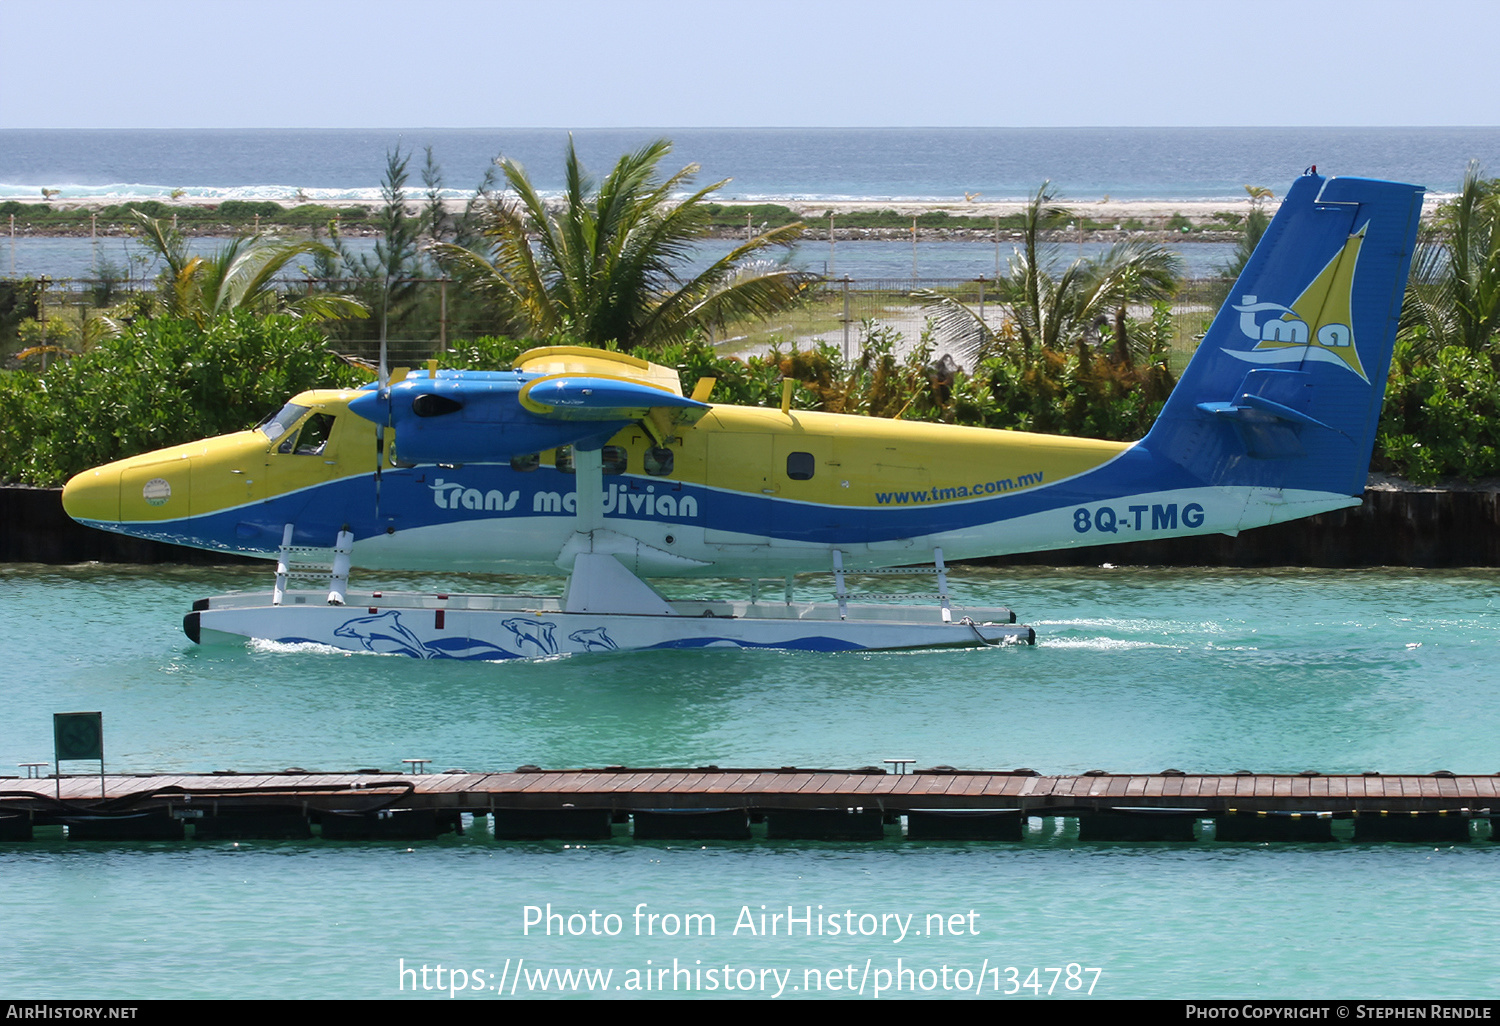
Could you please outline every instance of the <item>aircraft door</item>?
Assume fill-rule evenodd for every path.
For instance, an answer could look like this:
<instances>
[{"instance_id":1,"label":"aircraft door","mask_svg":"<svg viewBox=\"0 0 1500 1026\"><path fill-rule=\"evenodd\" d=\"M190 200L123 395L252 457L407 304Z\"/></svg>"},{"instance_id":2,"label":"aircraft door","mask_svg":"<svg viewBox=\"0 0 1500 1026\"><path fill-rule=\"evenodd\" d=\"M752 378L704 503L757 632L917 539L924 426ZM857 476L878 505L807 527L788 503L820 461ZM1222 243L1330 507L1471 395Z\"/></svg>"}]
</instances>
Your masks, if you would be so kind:
<instances>
[{"instance_id":1,"label":"aircraft door","mask_svg":"<svg viewBox=\"0 0 1500 1026\"><path fill-rule=\"evenodd\" d=\"M772 436L767 433L732 432L715 432L707 435L705 454L705 483L710 487L705 496L704 524L706 544L744 546L763 545L769 526L766 501L775 494L771 477Z\"/></svg>"},{"instance_id":2,"label":"aircraft door","mask_svg":"<svg viewBox=\"0 0 1500 1026\"><path fill-rule=\"evenodd\" d=\"M830 537L842 534L851 527L849 510L840 504L847 501L848 488L841 464L835 459L832 437L797 433L774 435L772 449L772 460L768 476L776 501L771 504L770 544L774 547L795 547L805 543L826 544Z\"/></svg>"},{"instance_id":3,"label":"aircraft door","mask_svg":"<svg viewBox=\"0 0 1500 1026\"><path fill-rule=\"evenodd\" d=\"M345 422L351 419L347 414L341 418L315 408L264 449L264 460L260 475L249 487L253 499L272 500L278 497L296 493L336 479L343 475L339 458L341 432ZM284 513L294 523L303 519L289 506ZM308 501L314 501L315 492L307 492ZM372 450L369 461L373 466L374 454Z\"/></svg>"},{"instance_id":4,"label":"aircraft door","mask_svg":"<svg viewBox=\"0 0 1500 1026\"><path fill-rule=\"evenodd\" d=\"M751 545L768 543L773 547L796 547L807 542L825 544L830 532L847 526L849 511L836 505L849 493L833 450L832 437L797 433L722 433L708 436L708 480L712 505L705 515L705 540L711 544Z\"/></svg>"}]
</instances>

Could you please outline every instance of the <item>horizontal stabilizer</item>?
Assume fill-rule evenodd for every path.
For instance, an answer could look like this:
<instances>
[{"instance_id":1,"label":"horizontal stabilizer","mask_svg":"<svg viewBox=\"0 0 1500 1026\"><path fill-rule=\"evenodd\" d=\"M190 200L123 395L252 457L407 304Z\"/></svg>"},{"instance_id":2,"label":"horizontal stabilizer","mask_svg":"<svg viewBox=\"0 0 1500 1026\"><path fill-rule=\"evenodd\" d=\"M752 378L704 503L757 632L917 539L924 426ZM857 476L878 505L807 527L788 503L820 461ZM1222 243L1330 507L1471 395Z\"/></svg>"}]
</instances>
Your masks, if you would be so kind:
<instances>
[{"instance_id":1,"label":"horizontal stabilizer","mask_svg":"<svg viewBox=\"0 0 1500 1026\"><path fill-rule=\"evenodd\" d=\"M1229 423L1236 429L1248 456L1255 459L1297 459L1305 457L1306 451L1300 441L1301 429L1308 428L1337 432L1335 428L1306 412L1314 407L1315 388L1310 374L1300 371L1255 368L1247 373L1238 390L1237 398L1230 402L1200 402L1196 407L1202 412Z\"/></svg>"},{"instance_id":2,"label":"horizontal stabilizer","mask_svg":"<svg viewBox=\"0 0 1500 1026\"><path fill-rule=\"evenodd\" d=\"M1334 430L1327 425L1308 416L1269 400L1254 396L1242 396L1238 402L1206 402L1198 404L1198 409L1213 416L1233 421L1250 422L1273 420L1287 423Z\"/></svg>"}]
</instances>

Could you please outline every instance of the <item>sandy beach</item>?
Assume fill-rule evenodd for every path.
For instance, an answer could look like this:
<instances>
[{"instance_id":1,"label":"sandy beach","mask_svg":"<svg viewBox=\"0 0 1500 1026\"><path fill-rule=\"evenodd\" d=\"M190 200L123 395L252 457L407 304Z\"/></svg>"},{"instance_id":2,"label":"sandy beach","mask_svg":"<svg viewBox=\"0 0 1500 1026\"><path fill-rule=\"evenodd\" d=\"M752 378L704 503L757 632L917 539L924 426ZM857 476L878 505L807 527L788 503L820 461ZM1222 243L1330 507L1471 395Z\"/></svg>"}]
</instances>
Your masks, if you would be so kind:
<instances>
[{"instance_id":1,"label":"sandy beach","mask_svg":"<svg viewBox=\"0 0 1500 1026\"><path fill-rule=\"evenodd\" d=\"M1071 200L1062 196L1055 204L1085 218L1101 222L1137 219L1145 222L1164 221L1180 213L1195 223L1212 221L1217 213L1228 212L1243 216L1249 209L1249 201L1140 201L1111 199ZM881 211L890 211L909 216L941 211L953 216L991 218L1018 214L1028 205L1022 201L998 201L960 199L948 202L895 202L883 200L853 201L788 201L784 204L809 219L822 217L831 209L836 217L840 214ZM1273 212L1277 204L1274 200L1267 205L1268 212Z\"/></svg>"},{"instance_id":2,"label":"sandy beach","mask_svg":"<svg viewBox=\"0 0 1500 1026\"><path fill-rule=\"evenodd\" d=\"M1001 217L1018 213L1026 207L1025 201L991 201L958 197L952 200L905 201L882 199L860 200L836 200L785 198L769 201L792 209L807 220L823 217L830 211L837 215L869 212L890 211L910 217L941 211L955 217ZM1073 199L1063 196L1055 204L1094 221L1139 219L1145 221L1165 220L1180 213L1196 223L1213 220L1216 213L1228 212L1242 215L1250 209L1248 199L1233 201L1186 201L1099 199ZM26 206L46 203L56 210L98 210L127 203L153 200L181 208L214 208L224 201L219 198L142 196L76 197L61 195L44 198L40 196L13 198ZM319 199L315 202L332 207L370 206L367 201ZM726 206L753 206L762 201L712 200ZM448 200L449 209L462 210L467 199ZM294 200L271 200L287 210L299 204ZM1274 212L1278 202L1274 199L1267 204L1267 212ZM412 199L408 205L415 208L419 201Z\"/></svg>"},{"instance_id":3,"label":"sandy beach","mask_svg":"<svg viewBox=\"0 0 1500 1026\"><path fill-rule=\"evenodd\" d=\"M886 224L882 227L855 227L839 220L860 213L892 212L904 219L940 212L966 221L962 225L917 227L916 236L924 240L989 241L994 233L984 222L1020 213L1028 204L1018 200L990 202L960 197L950 201L782 199L773 202L790 209L805 222L807 239L827 239L831 211L835 240L911 239L911 226ZM1175 240L1202 242L1232 241L1237 235L1235 220L1216 216L1227 213L1242 216L1249 210L1249 201L1141 201L1100 198L1072 201L1064 197L1056 204L1092 227L1160 241ZM18 199L26 207L45 203L57 211L99 211L126 203L153 200L185 211L217 208L223 199L188 196L169 198L151 196L72 197L61 195ZM65 228L24 224L24 215L15 214L15 231L28 236L73 236L95 232L103 237L134 233L133 223L90 223ZM220 234L235 229L199 222L182 227L187 235ZM343 229L349 236L367 236L378 230L372 222L346 222ZM319 199L314 201L329 208L372 207L368 201ZM744 228L719 228L712 234L727 238L740 236ZM720 200L723 206L749 208L760 204L743 200ZM467 198L446 201L453 213L463 211ZM286 210L300 205L293 199L270 199ZM1200 230L1182 233L1179 216ZM1013 238L1016 230L1011 225L1000 230L1003 238ZM415 197L407 205L414 214L420 206ZM1274 213L1276 202L1267 203L1267 212ZM6 228L0 219L0 233Z\"/></svg>"},{"instance_id":4,"label":"sandy beach","mask_svg":"<svg viewBox=\"0 0 1500 1026\"><path fill-rule=\"evenodd\" d=\"M1169 243L1232 242L1238 238L1240 221L1250 208L1250 200L1191 201L1113 199L1109 197L1076 199L1061 197L1056 203L1079 220L1080 232L1071 223L1062 230L1064 236L1130 238ZM916 227L915 238L932 241L992 242L996 233L984 222L1021 213L1028 204L1021 200L986 201L981 197L962 197L949 201L781 199L775 202L794 211L806 224L805 239L813 240L829 238L829 214L833 216L833 238L839 241L912 239L912 226L855 227L839 220L853 214L893 212L905 219L938 212L967 220L963 225ZM19 198L23 205L49 204L53 210L99 211L126 203L151 199L182 210L217 208L224 200L204 197L72 197L64 196ZM11 233L33 237L114 236L135 234L135 225L130 222L86 224L67 227L25 225L23 215L12 215ZM186 235L217 235L243 231L243 227L199 222L182 228ZM378 234L374 221L344 222L343 231L352 238ZM318 199L319 204L330 208L373 207L368 201ZM722 238L741 237L745 228L717 228L712 234ZM1423 212L1429 216L1444 197L1428 194ZM753 207L759 203L742 200L721 200L724 207ZM468 199L451 199L446 204L455 214L462 211ZM999 237L1012 240L1019 235L1014 226L1001 227ZM269 200L288 210L300 204L295 199ZM1266 212L1273 215L1280 203L1275 197L1265 203ZM420 208L415 197L407 205L413 214ZM1195 230L1189 231L1178 218L1183 218ZM7 228L0 218L0 234Z\"/></svg>"}]
</instances>

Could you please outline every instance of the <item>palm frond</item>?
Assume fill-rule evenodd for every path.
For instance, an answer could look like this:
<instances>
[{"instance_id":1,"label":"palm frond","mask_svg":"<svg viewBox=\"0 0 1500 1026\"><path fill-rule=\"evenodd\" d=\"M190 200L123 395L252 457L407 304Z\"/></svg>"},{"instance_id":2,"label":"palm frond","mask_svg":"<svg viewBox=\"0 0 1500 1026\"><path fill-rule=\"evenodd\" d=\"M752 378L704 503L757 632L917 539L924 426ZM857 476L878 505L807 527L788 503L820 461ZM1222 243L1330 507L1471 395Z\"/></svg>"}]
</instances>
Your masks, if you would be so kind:
<instances>
[{"instance_id":1,"label":"palm frond","mask_svg":"<svg viewBox=\"0 0 1500 1026\"><path fill-rule=\"evenodd\" d=\"M1156 302L1174 295L1181 276L1181 261L1162 245L1138 242L1117 244L1095 259L1076 259L1061 270L1047 234L1070 216L1066 209L1057 205L1049 183L1044 183L1032 196L1023 212L1022 240L1008 261L1007 273L996 283L995 300L1020 339L1022 359L1029 359L1035 350L1060 351L1074 346L1084 355L1098 325L1113 316L1117 325L1123 324L1123 313L1130 305ZM958 355L973 363L998 353L1001 339L972 310L956 300L931 291L914 293L933 313L935 334Z\"/></svg>"},{"instance_id":2,"label":"palm frond","mask_svg":"<svg viewBox=\"0 0 1500 1026\"><path fill-rule=\"evenodd\" d=\"M934 334L961 359L973 366L995 354L1000 342L998 337L975 311L952 297L930 289L913 291L912 297L921 303L931 321Z\"/></svg>"},{"instance_id":3,"label":"palm frond","mask_svg":"<svg viewBox=\"0 0 1500 1026\"><path fill-rule=\"evenodd\" d=\"M625 350L647 340L683 338L694 327L750 316L764 316L798 301L806 287L806 277L779 267L741 266L764 248L788 241L801 226L780 229L741 245L703 271L685 279L682 270L709 229L704 200L725 183L714 183L679 199L699 170L693 163L666 177L658 175L659 165L671 151L671 143L659 139L619 158L610 173L597 183L584 169L570 140L564 164L564 199L549 209L520 165L507 159L498 163L511 195L490 205L485 217L485 236L492 243L487 254L448 245L429 248L445 268L505 307L538 335L548 335L567 322L580 341L597 345L616 342Z\"/></svg>"},{"instance_id":4,"label":"palm frond","mask_svg":"<svg viewBox=\"0 0 1500 1026\"><path fill-rule=\"evenodd\" d=\"M1429 353L1448 345L1461 345L1474 352L1495 347L1500 329L1500 179L1484 179L1480 163L1470 162L1459 195L1452 201L1440 207L1430 229L1425 231L1416 251L1400 322L1405 337Z\"/></svg>"}]
</instances>

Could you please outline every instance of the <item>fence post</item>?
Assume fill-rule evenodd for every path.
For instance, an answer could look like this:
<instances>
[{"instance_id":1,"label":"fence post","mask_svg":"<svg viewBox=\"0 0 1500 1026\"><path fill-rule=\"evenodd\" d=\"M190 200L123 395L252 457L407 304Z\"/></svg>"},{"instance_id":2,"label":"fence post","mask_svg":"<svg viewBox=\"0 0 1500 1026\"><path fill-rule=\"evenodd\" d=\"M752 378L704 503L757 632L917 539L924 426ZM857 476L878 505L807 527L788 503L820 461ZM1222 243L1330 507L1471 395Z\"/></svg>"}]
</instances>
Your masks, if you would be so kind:
<instances>
[{"instance_id":1,"label":"fence post","mask_svg":"<svg viewBox=\"0 0 1500 1026\"><path fill-rule=\"evenodd\" d=\"M42 371L46 371L48 364L46 346L48 342L45 298L50 279L44 275L37 279L38 286L37 295L37 321L41 328L41 338L43 346L42 357Z\"/></svg>"},{"instance_id":2,"label":"fence post","mask_svg":"<svg viewBox=\"0 0 1500 1026\"><path fill-rule=\"evenodd\" d=\"M843 355L846 365L850 358L849 332L850 318L850 303L849 292L851 280L847 275L842 280L843 308L842 320L843 324Z\"/></svg>"},{"instance_id":3,"label":"fence post","mask_svg":"<svg viewBox=\"0 0 1500 1026\"><path fill-rule=\"evenodd\" d=\"M440 283L439 352L445 355L447 346L447 328L448 324L447 313L447 293L448 279L440 279Z\"/></svg>"},{"instance_id":4,"label":"fence post","mask_svg":"<svg viewBox=\"0 0 1500 1026\"><path fill-rule=\"evenodd\" d=\"M829 239L830 247L828 265L828 273L831 277L836 271L834 230L834 215L831 210L829 213Z\"/></svg>"}]
</instances>

